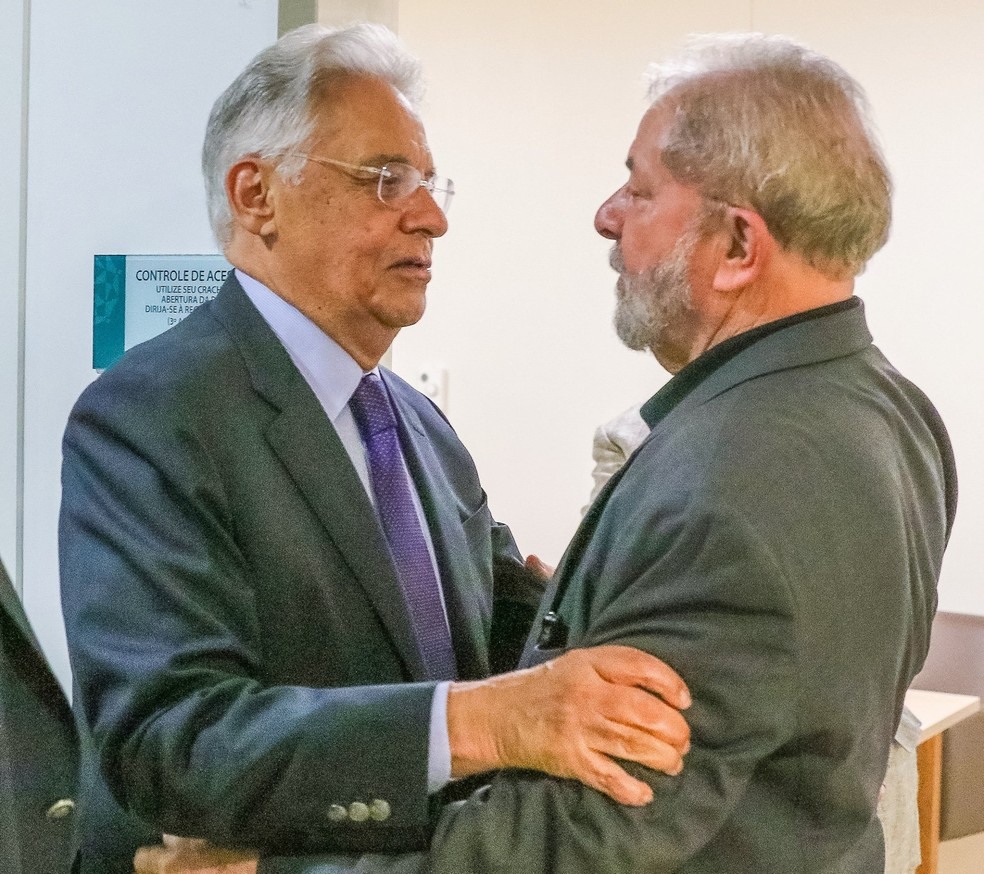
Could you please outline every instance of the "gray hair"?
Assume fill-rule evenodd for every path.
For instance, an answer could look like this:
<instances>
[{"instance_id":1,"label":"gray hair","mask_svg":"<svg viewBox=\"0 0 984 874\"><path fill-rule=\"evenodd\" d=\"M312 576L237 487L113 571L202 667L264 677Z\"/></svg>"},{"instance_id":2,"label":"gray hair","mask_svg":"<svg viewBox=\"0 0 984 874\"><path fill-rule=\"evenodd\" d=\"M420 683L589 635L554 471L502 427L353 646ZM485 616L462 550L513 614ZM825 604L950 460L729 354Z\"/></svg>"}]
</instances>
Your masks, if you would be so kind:
<instances>
[{"instance_id":1,"label":"gray hair","mask_svg":"<svg viewBox=\"0 0 984 874\"><path fill-rule=\"evenodd\" d=\"M299 148L314 130L313 108L330 98L331 85L341 78L366 75L386 81L416 108L422 98L423 88L419 62L405 50L394 34L381 25L361 23L339 29L328 29L316 24L303 26L284 35L277 42L260 52L216 101L209 117L202 153L202 162L210 224L217 240L223 248L230 241L232 219L225 191L225 175L234 163L249 154L269 159ZM299 174L303 159L287 157L277 167L287 179Z\"/></svg>"},{"instance_id":2,"label":"gray hair","mask_svg":"<svg viewBox=\"0 0 984 874\"><path fill-rule=\"evenodd\" d=\"M706 198L751 208L758 212L779 244L824 273L838 278L856 275L887 239L891 216L891 179L870 121L868 103L861 86L836 63L785 37L756 34L711 34L691 37L680 56L648 69L650 101L667 104L676 111L661 149L662 162L677 180L697 187Z\"/></svg>"}]
</instances>

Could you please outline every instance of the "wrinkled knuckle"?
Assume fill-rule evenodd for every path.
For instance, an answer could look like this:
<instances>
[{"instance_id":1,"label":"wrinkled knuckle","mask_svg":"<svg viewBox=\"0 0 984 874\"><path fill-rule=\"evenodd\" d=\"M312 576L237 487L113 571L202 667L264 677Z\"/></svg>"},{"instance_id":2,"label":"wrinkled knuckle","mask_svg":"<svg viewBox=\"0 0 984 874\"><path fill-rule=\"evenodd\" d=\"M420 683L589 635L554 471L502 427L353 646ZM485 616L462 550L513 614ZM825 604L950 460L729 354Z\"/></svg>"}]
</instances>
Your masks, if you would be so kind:
<instances>
[{"instance_id":1,"label":"wrinkled knuckle","mask_svg":"<svg viewBox=\"0 0 984 874\"><path fill-rule=\"evenodd\" d=\"M634 748L630 744L619 738L614 741L611 745L610 755L622 759L629 759L634 758L635 752Z\"/></svg>"},{"instance_id":2,"label":"wrinkled knuckle","mask_svg":"<svg viewBox=\"0 0 984 874\"><path fill-rule=\"evenodd\" d=\"M606 794L613 794L618 788L618 782L613 774L597 769L591 773L591 784Z\"/></svg>"}]
</instances>

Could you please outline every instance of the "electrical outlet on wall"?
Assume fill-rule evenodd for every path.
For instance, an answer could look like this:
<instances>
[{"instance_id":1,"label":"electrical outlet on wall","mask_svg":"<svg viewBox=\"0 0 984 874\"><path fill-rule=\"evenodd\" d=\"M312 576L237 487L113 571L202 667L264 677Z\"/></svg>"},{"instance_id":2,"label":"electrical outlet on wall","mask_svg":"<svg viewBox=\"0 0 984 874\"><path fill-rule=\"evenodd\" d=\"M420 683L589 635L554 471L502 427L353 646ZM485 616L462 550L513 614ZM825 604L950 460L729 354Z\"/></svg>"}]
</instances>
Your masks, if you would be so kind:
<instances>
[{"instance_id":1,"label":"electrical outlet on wall","mask_svg":"<svg viewBox=\"0 0 984 874\"><path fill-rule=\"evenodd\" d=\"M444 412L448 413L448 373L446 368L433 365L420 366L414 373L410 382L415 388L430 399Z\"/></svg>"}]
</instances>

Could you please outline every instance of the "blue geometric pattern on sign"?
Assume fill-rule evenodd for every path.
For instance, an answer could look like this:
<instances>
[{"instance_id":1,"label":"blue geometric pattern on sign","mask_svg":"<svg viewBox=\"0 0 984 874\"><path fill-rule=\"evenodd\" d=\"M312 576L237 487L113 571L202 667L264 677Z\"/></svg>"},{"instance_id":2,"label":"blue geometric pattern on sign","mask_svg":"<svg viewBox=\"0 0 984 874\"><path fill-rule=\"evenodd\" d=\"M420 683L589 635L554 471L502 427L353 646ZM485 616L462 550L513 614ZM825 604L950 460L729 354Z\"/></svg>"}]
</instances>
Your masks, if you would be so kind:
<instances>
[{"instance_id":1,"label":"blue geometric pattern on sign","mask_svg":"<svg viewBox=\"0 0 984 874\"><path fill-rule=\"evenodd\" d=\"M93 368L99 370L107 368L123 355L124 345L126 255L95 255L94 260L93 336Z\"/></svg>"}]
</instances>

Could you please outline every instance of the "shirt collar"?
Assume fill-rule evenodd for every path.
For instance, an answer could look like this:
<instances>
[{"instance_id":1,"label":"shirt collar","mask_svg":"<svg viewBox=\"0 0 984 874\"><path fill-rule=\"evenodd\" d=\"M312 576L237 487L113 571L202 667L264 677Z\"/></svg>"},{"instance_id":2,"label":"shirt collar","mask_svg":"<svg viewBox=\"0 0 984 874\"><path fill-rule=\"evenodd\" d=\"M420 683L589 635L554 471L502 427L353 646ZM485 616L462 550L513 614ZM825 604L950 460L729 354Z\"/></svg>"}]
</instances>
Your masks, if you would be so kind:
<instances>
[{"instance_id":1,"label":"shirt collar","mask_svg":"<svg viewBox=\"0 0 984 874\"><path fill-rule=\"evenodd\" d=\"M859 298L852 296L846 300L804 311L757 327L731 337L712 347L682 369L642 406L640 413L651 429L708 377L740 353L768 335L800 323L817 319L859 307L861 303Z\"/></svg>"},{"instance_id":2,"label":"shirt collar","mask_svg":"<svg viewBox=\"0 0 984 874\"><path fill-rule=\"evenodd\" d=\"M343 348L296 308L257 280L236 269L236 276L247 296L273 331L317 397L330 420L334 422L345 408L365 373L358 364Z\"/></svg>"}]
</instances>

